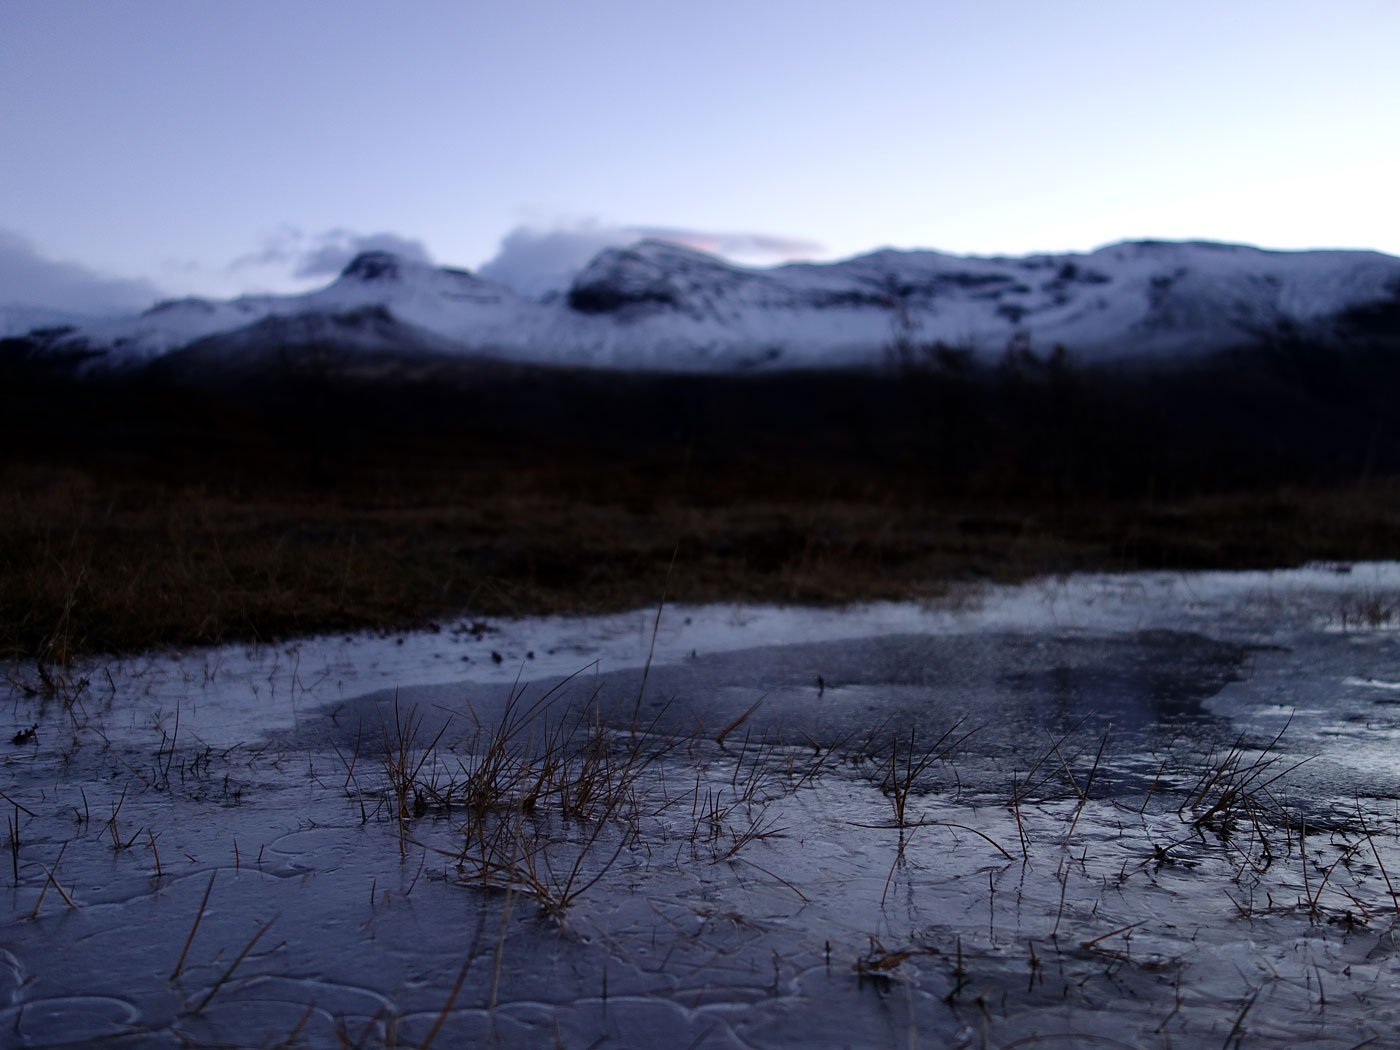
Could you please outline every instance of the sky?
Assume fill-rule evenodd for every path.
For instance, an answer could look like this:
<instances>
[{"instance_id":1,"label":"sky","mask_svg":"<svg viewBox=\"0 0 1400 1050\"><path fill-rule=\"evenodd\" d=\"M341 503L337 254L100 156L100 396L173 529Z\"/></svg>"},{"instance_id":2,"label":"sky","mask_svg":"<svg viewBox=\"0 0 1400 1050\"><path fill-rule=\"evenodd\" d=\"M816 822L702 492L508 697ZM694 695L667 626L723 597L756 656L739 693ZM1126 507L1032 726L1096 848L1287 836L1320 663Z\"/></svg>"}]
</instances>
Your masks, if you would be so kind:
<instances>
[{"instance_id":1,"label":"sky","mask_svg":"<svg viewBox=\"0 0 1400 1050\"><path fill-rule=\"evenodd\" d=\"M948 2L942 0L631 2L299 0L0 0L0 302L80 310L139 308L162 296L302 290L324 283L359 249L378 248L477 271L533 292L559 286L598 249L655 235L756 265L844 257L886 246L978 254L1079 251L1130 238L1227 240L1273 248L1356 247L1400 254L1400 72L1400 0L1161 0Z\"/></svg>"}]
</instances>

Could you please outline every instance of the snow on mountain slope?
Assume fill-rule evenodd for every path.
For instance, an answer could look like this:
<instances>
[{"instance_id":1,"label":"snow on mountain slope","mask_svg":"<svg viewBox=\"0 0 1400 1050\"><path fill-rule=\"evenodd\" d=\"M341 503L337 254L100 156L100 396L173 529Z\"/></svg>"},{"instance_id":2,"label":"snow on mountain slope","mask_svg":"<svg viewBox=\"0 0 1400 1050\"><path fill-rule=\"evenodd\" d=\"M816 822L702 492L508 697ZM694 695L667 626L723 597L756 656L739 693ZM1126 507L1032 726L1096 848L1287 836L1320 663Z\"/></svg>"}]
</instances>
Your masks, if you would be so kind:
<instances>
[{"instance_id":1,"label":"snow on mountain slope","mask_svg":"<svg viewBox=\"0 0 1400 1050\"><path fill-rule=\"evenodd\" d=\"M246 337L233 342L245 348L258 330L272 335L284 330L266 324L270 319L300 317L337 317L370 307L382 307L405 319L425 318L431 330L471 323L470 305L495 302L513 293L498 286L487 285L466 273L406 262L388 254L376 252L359 255L331 285L317 291L297 296L246 296L227 301L188 298L163 302L139 315L80 327L57 343L56 347L81 341L93 350L108 352L113 364L138 362L185 348L209 338L244 332Z\"/></svg>"},{"instance_id":2,"label":"snow on mountain slope","mask_svg":"<svg viewBox=\"0 0 1400 1050\"><path fill-rule=\"evenodd\" d=\"M360 306L340 312L311 311L286 315L274 314L246 327L207 336L156 359L163 367L188 373L209 370L225 374L231 371L250 371L313 354L324 363L339 358L397 355L425 357L461 356L461 345L431 331L399 320L384 305Z\"/></svg>"},{"instance_id":3,"label":"snow on mountain slope","mask_svg":"<svg viewBox=\"0 0 1400 1050\"><path fill-rule=\"evenodd\" d=\"M138 317L87 325L66 334L32 337L40 348L90 350L115 367L187 349L198 358L221 354L258 356L273 348L328 344L418 355L477 354L531 362L684 370L879 364L893 343L943 343L995 356L1015 340L1045 350L1061 344L1084 359L1199 353L1285 338L1343 340L1349 310L1384 317L1400 303L1400 259L1369 251L1278 252L1216 243L1125 242L1087 253L1004 258L954 256L931 251L883 250L832 264L798 263L756 270L669 243L646 241L626 249L606 249L578 274L567 296L532 299L461 270L440 269L380 252L361 254L327 287L305 295L245 297L226 302L190 299L161 304Z\"/></svg>"}]
</instances>

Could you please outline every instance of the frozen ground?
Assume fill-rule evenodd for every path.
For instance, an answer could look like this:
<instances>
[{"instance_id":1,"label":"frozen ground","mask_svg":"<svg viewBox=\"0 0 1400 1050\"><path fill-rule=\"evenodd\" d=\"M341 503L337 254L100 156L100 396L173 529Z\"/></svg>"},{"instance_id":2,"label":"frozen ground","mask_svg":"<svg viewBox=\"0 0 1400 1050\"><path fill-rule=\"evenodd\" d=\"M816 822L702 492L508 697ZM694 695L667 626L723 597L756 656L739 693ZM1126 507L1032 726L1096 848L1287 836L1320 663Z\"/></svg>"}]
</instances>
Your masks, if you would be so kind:
<instances>
[{"instance_id":1,"label":"frozen ground","mask_svg":"<svg viewBox=\"0 0 1400 1050\"><path fill-rule=\"evenodd\" d=\"M5 911L0 928L0 1044L17 1046L988 1047L1386 1046L1400 1022L1399 874L1400 564L1253 574L1094 576L967 593L941 606L886 605L843 610L700 607L597 618L444 624L439 631L104 661L63 674L16 667L8 683L0 804L6 812Z\"/></svg>"}]
</instances>

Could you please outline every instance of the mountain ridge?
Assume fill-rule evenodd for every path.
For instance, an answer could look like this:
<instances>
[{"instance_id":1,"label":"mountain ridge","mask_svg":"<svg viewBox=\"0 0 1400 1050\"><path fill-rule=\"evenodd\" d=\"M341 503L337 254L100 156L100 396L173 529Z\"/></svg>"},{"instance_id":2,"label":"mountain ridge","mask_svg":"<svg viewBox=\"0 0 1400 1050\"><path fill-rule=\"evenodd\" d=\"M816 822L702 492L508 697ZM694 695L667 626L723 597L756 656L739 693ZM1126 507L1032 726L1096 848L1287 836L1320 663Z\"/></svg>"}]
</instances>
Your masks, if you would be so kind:
<instances>
[{"instance_id":1,"label":"mountain ridge","mask_svg":"<svg viewBox=\"0 0 1400 1050\"><path fill-rule=\"evenodd\" d=\"M602 250L578 273L566 294L529 297L466 270L432 266L383 251L361 252L324 288L297 295L167 300L134 317L33 330L4 343L31 356L81 358L87 370L138 368L175 354L213 367L223 358L269 358L307 346L337 346L342 352L499 359L518 363L687 372L880 366L924 347L952 347L989 359L1010 347L1063 348L1084 361L1167 359L1277 342L1341 345L1358 340L1400 344L1400 257L1356 250L1280 251L1208 241L1124 241L1084 253L976 256L887 248L831 263L799 262L755 269L662 240Z\"/></svg>"}]
</instances>

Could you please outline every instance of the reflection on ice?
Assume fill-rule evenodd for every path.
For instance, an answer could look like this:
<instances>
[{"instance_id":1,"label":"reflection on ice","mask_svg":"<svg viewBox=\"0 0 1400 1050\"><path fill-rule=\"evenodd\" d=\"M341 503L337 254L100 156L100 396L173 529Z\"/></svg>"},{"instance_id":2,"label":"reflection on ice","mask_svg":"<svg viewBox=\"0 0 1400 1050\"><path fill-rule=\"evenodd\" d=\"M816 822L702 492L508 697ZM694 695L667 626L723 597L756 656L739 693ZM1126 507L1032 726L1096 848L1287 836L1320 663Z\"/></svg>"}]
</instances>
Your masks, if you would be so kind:
<instances>
[{"instance_id":1,"label":"reflection on ice","mask_svg":"<svg viewBox=\"0 0 1400 1050\"><path fill-rule=\"evenodd\" d=\"M1343 684L1361 688L1400 691L1400 682L1392 682L1349 676L1343 679Z\"/></svg>"},{"instance_id":2,"label":"reflection on ice","mask_svg":"<svg viewBox=\"0 0 1400 1050\"><path fill-rule=\"evenodd\" d=\"M940 606L878 605L845 610L665 608L622 616L452 624L400 637L342 637L94 663L50 684L14 669L0 789L7 822L7 904L0 939L0 1030L13 1045L566 1046L718 1047L1220 1045L1349 1047L1390 1037L1400 983L1400 782L1392 760L1400 737L1400 636L1378 615L1400 591L1400 565L1269 573L1078 577L967 593Z\"/></svg>"}]
</instances>

